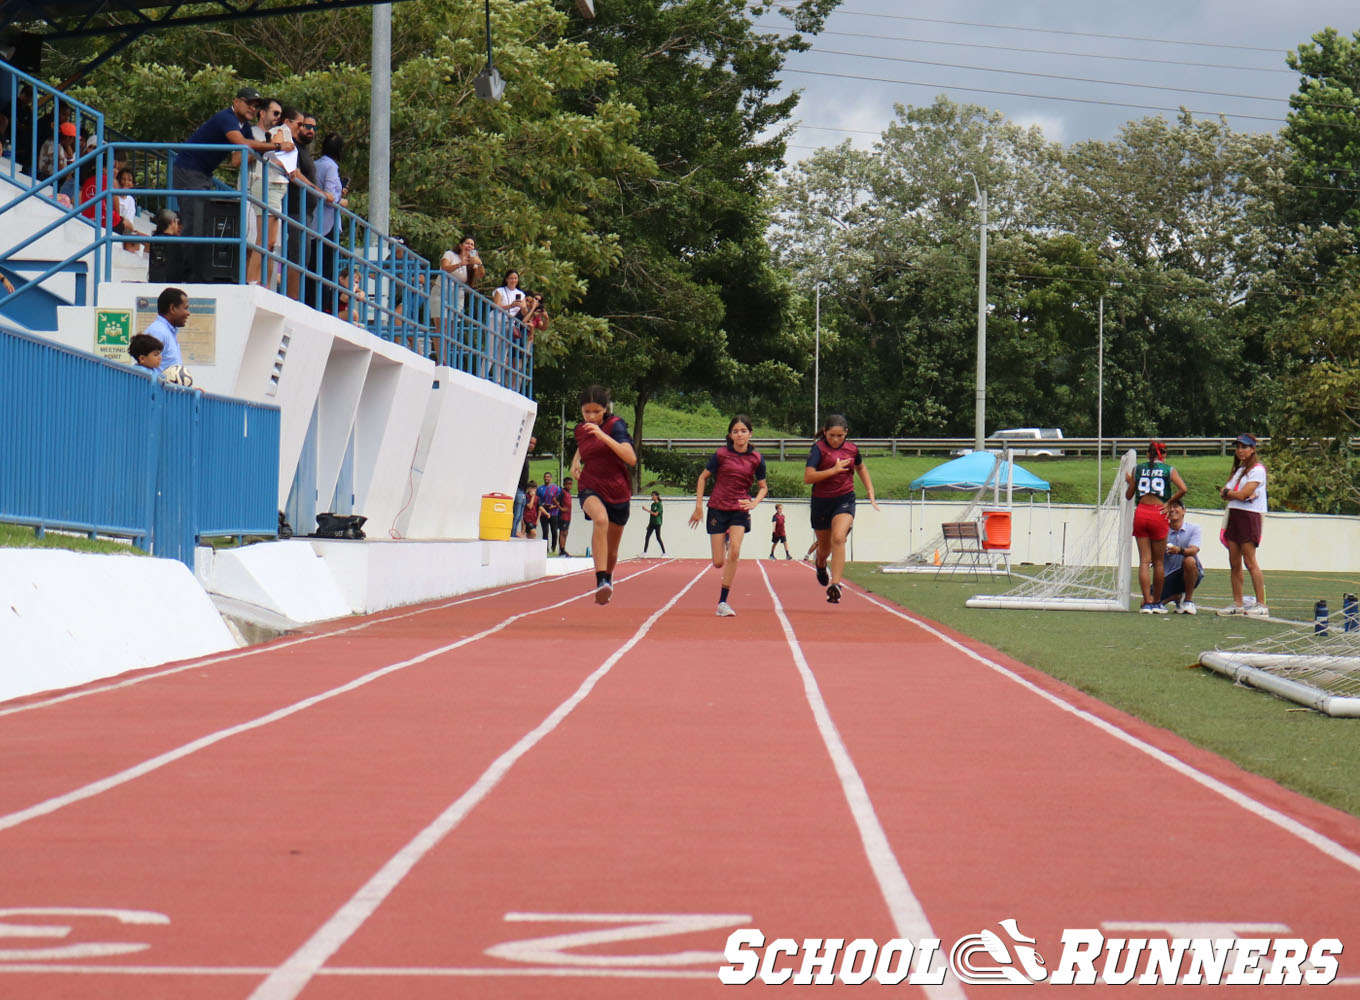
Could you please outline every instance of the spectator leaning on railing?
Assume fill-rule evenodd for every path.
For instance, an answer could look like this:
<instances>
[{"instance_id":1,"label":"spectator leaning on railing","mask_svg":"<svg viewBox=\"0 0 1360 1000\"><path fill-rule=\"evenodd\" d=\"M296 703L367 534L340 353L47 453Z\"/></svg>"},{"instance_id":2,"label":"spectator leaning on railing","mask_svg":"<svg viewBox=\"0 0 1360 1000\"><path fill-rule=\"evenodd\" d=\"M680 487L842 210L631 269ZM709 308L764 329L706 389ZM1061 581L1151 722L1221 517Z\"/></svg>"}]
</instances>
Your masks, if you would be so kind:
<instances>
[{"instance_id":1,"label":"spectator leaning on railing","mask_svg":"<svg viewBox=\"0 0 1360 1000\"><path fill-rule=\"evenodd\" d=\"M258 153L291 151L294 147L292 142L286 139L259 141L246 136L262 102L261 95L253 87L241 87L230 107L215 114L187 138L186 143L198 145L236 144ZM209 190L213 187L212 174L228 155L227 151L190 149L177 152L171 180L177 190ZM205 207L202 199L182 196L180 200L183 213L185 234L193 236L209 235L204 218ZM195 256L201 261L207 261L210 245L204 244ZM201 276L202 266L194 268L196 276Z\"/></svg>"},{"instance_id":2,"label":"spectator leaning on railing","mask_svg":"<svg viewBox=\"0 0 1360 1000\"><path fill-rule=\"evenodd\" d=\"M157 307L158 315L144 332L158 339L163 344L161 362L157 370L162 374L171 366L182 366L182 355L178 340L178 331L185 325L190 314L190 306L188 296L182 289L171 287L163 290L158 297Z\"/></svg>"}]
</instances>

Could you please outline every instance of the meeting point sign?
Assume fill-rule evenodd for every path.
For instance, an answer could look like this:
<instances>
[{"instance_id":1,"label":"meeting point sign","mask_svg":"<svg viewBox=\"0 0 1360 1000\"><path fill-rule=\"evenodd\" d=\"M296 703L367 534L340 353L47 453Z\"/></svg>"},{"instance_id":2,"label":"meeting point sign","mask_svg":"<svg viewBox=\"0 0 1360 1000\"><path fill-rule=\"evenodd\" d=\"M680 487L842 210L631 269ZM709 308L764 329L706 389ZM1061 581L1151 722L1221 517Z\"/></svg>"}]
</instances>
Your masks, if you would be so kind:
<instances>
[{"instance_id":1,"label":"meeting point sign","mask_svg":"<svg viewBox=\"0 0 1360 1000\"><path fill-rule=\"evenodd\" d=\"M1216 925L1194 924L1106 924L1103 928L1063 929L1055 961L1046 961L1037 940L1024 934L1013 917L1000 921L999 930L987 929L958 938L946 951L939 938L895 939L880 943L872 939L817 938L768 940L758 928L739 929L728 936L719 975L722 984L814 985L878 983L884 985L944 986L950 979L966 985L1264 985L1289 986L1330 984L1337 976L1344 944L1336 938L1303 939L1268 935L1289 929L1279 924ZM1201 936L1174 936L1193 927Z\"/></svg>"}]
</instances>

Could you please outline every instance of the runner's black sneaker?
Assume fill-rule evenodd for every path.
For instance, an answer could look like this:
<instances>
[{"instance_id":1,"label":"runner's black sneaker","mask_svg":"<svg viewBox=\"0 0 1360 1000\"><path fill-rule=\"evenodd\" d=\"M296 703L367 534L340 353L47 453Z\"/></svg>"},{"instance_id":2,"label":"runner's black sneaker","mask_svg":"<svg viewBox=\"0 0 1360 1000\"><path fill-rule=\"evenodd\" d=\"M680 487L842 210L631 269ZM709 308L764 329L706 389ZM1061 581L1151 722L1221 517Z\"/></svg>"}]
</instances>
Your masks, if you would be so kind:
<instances>
[{"instance_id":1,"label":"runner's black sneaker","mask_svg":"<svg viewBox=\"0 0 1360 1000\"><path fill-rule=\"evenodd\" d=\"M828 571L826 567L820 565L816 567L816 579L820 586L827 586L830 580Z\"/></svg>"},{"instance_id":2,"label":"runner's black sneaker","mask_svg":"<svg viewBox=\"0 0 1360 1000\"><path fill-rule=\"evenodd\" d=\"M841 596L841 589L838 584L832 583L826 588L827 598L828 602L835 604L840 602Z\"/></svg>"}]
</instances>

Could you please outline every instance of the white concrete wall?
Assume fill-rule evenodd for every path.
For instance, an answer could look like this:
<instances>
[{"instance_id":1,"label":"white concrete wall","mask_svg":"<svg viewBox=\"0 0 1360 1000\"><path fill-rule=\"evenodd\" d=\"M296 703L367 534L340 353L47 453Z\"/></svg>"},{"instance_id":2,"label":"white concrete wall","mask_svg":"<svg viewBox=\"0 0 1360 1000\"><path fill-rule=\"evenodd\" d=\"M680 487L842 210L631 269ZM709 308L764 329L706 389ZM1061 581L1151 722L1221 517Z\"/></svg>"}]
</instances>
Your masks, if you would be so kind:
<instances>
[{"instance_id":1,"label":"white concrete wall","mask_svg":"<svg viewBox=\"0 0 1360 1000\"><path fill-rule=\"evenodd\" d=\"M0 701L46 690L70 687L138 668L210 654L235 647L235 641L211 601L185 566L179 561L132 556L87 554L54 549L0 549Z\"/></svg>"},{"instance_id":2,"label":"white concrete wall","mask_svg":"<svg viewBox=\"0 0 1360 1000\"><path fill-rule=\"evenodd\" d=\"M1308 570L1324 572L1355 572L1360 563L1360 518L1273 512L1266 515L1260 558L1264 570ZM855 527L850 539L850 557L856 561L887 562L900 560L937 530L940 522L956 519L964 503L881 501L878 513L862 497L857 504ZM1070 557L1083 533L1089 530L1093 508L1018 501L1012 512L1012 562L1046 563ZM768 555L774 502L784 502L790 551L799 559L814 538L809 523L809 502L805 500L767 500L753 513L753 531L742 554ZM691 530L686 522L694 507L693 499L665 498L663 532L668 555L690 558L708 558L711 549L702 524ZM1201 527L1205 536L1204 555L1206 569L1228 569L1227 550L1218 540L1222 510L1192 510L1187 518ZM632 513L621 544L622 558L640 555L646 531L649 497L635 497ZM568 549L573 555L585 553L590 527L576 501ZM653 541L648 555L660 554Z\"/></svg>"},{"instance_id":3,"label":"white concrete wall","mask_svg":"<svg viewBox=\"0 0 1360 1000\"><path fill-rule=\"evenodd\" d=\"M405 348L372 335L354 325L257 286L184 285L191 298L213 298L216 303L215 364L188 361L197 386L209 392L278 405L281 411L278 508L284 508L316 412L316 497L303 504L314 513L329 509L352 436L354 443L354 512L367 516L369 535L382 538L477 538L482 494L514 492L536 411L534 402L486 381L445 368ZM94 351L94 309L73 307L61 309L61 329L52 339L80 350ZM101 285L99 308L134 309L138 295L154 299L163 287L138 282ZM306 532L316 522L304 515L295 529Z\"/></svg>"},{"instance_id":4,"label":"white concrete wall","mask_svg":"<svg viewBox=\"0 0 1360 1000\"><path fill-rule=\"evenodd\" d=\"M296 539L202 553L196 573L203 587L213 594L298 624L360 614L544 577L547 551L541 542L519 539L501 542L465 541L375 541Z\"/></svg>"}]
</instances>

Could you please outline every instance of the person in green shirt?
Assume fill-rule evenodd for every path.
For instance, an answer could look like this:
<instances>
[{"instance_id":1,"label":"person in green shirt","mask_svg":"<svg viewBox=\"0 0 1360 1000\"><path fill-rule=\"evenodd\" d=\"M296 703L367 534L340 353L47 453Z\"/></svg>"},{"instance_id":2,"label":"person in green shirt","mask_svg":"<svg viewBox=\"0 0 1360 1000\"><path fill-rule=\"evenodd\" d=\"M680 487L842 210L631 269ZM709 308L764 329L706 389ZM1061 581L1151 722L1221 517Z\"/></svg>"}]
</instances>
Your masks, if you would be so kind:
<instances>
[{"instance_id":1,"label":"person in green shirt","mask_svg":"<svg viewBox=\"0 0 1360 1000\"><path fill-rule=\"evenodd\" d=\"M646 555L651 538L654 534L664 556L665 550L661 534L661 529L663 518L663 507L659 493L654 491L651 495L651 501L648 507L649 521L644 542L643 555Z\"/></svg>"}]
</instances>

